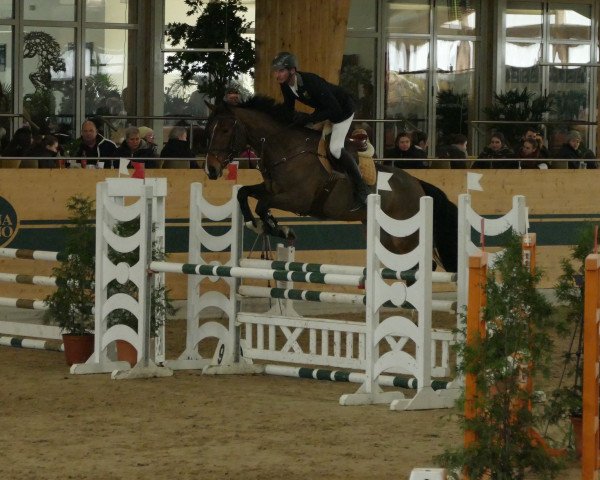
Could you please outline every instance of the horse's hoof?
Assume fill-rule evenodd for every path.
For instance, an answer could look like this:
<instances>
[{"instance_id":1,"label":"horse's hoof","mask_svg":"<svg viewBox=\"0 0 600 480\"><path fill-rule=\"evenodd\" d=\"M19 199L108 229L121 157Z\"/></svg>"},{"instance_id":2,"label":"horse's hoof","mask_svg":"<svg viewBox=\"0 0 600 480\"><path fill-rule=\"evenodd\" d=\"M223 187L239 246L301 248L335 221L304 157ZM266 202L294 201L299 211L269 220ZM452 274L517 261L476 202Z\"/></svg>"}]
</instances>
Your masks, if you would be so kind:
<instances>
[{"instance_id":1,"label":"horse's hoof","mask_svg":"<svg viewBox=\"0 0 600 480\"><path fill-rule=\"evenodd\" d=\"M245 222L245 226L250 230L259 235L264 233L263 229L263 225L261 220L257 220L255 224L255 222L249 221Z\"/></svg>"},{"instance_id":2,"label":"horse's hoof","mask_svg":"<svg viewBox=\"0 0 600 480\"><path fill-rule=\"evenodd\" d=\"M281 228L281 229L288 244L288 245L292 245L294 244L297 237L296 236L294 230L286 226L285 226Z\"/></svg>"}]
</instances>

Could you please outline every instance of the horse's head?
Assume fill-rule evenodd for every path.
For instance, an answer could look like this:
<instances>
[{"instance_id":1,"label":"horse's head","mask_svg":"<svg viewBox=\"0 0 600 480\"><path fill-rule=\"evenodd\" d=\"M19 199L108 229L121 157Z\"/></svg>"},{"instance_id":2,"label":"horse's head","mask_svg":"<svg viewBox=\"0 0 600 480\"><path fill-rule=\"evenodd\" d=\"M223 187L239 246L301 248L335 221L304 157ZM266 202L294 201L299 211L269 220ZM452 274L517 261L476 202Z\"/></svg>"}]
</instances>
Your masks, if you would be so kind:
<instances>
[{"instance_id":1,"label":"horse's head","mask_svg":"<svg viewBox=\"0 0 600 480\"><path fill-rule=\"evenodd\" d=\"M216 107L210 106L212 112L209 118L206 130L209 140L208 148L205 165L205 171L210 179L214 180L221 176L225 167L244 149L247 143L245 130L242 124L237 120L232 108L226 105Z\"/></svg>"}]
</instances>

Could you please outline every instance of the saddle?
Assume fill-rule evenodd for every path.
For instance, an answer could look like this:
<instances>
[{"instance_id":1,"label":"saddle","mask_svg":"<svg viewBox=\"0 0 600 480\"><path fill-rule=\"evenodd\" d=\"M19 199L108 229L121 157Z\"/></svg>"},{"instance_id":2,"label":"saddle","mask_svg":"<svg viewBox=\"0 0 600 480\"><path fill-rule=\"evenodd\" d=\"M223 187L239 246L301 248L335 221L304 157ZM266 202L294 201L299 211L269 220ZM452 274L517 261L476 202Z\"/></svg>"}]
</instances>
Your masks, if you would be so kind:
<instances>
[{"instance_id":1,"label":"saddle","mask_svg":"<svg viewBox=\"0 0 600 480\"><path fill-rule=\"evenodd\" d=\"M345 148L350 151L356 151L358 158L359 169L364 180L367 185L372 186L376 183L377 174L373 158L374 154L374 148L369 141L366 131L362 129L355 129L345 142ZM318 147L318 156L321 163L328 173L332 174L334 170L339 171L335 167L335 158L332 157L329 150L329 145L332 127L330 121L325 121L318 124L313 125L314 130L322 130L322 135Z\"/></svg>"}]
</instances>

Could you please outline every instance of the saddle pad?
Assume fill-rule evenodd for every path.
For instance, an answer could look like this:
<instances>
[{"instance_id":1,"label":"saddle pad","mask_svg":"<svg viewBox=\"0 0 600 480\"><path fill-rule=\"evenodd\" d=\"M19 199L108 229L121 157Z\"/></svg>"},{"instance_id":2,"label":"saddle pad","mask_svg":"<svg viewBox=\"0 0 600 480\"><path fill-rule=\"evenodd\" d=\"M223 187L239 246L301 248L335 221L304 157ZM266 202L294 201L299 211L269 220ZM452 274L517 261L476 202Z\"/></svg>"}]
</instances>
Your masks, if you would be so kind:
<instances>
[{"instance_id":1,"label":"saddle pad","mask_svg":"<svg viewBox=\"0 0 600 480\"><path fill-rule=\"evenodd\" d=\"M318 145L318 157L320 162L327 172L329 174L331 174L333 170L327 154L327 145L325 139L321 138Z\"/></svg>"},{"instance_id":2,"label":"saddle pad","mask_svg":"<svg viewBox=\"0 0 600 480\"><path fill-rule=\"evenodd\" d=\"M366 155L361 155L359 151L359 168L362 176L364 180L367 185L372 186L376 184L377 178L377 174L374 161L372 156Z\"/></svg>"}]
</instances>

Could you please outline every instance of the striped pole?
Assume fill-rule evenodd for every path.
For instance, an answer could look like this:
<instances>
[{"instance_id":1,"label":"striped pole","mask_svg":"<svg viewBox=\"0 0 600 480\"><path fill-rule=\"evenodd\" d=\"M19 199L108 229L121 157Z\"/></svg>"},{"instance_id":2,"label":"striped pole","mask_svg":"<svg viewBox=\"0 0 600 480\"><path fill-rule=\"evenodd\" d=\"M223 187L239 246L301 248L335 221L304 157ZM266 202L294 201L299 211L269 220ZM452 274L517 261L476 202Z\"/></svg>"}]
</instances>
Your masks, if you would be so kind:
<instances>
[{"instance_id":1,"label":"striped pole","mask_svg":"<svg viewBox=\"0 0 600 480\"><path fill-rule=\"evenodd\" d=\"M267 364L264 371L265 374L291 377L341 382L364 383L365 377L365 373L321 369L317 369L279 365ZM378 378L379 385L384 386L411 389L418 389L417 379L390 375L380 375ZM440 390L447 389L450 382L442 381L432 381L431 386L433 390Z\"/></svg>"},{"instance_id":2,"label":"striped pole","mask_svg":"<svg viewBox=\"0 0 600 480\"><path fill-rule=\"evenodd\" d=\"M60 261L65 260L69 257L65 253L39 250L20 249L4 248L0 248L0 257L6 258L25 259L29 259L49 261Z\"/></svg>"},{"instance_id":3,"label":"striped pole","mask_svg":"<svg viewBox=\"0 0 600 480\"><path fill-rule=\"evenodd\" d=\"M17 308L21 309L40 310L49 310L47 305L43 300L25 299L10 298L4 297L0 297L0 306Z\"/></svg>"},{"instance_id":4,"label":"striped pole","mask_svg":"<svg viewBox=\"0 0 600 480\"><path fill-rule=\"evenodd\" d=\"M289 289L265 287L243 285L238 288L238 294L249 297L285 299L329 303L352 304L359 305L366 305L366 295L331 292L326 292L296 289ZM448 300L442 300L432 299L432 310L442 312L446 312L452 314L456 314L456 301ZM382 306L394 308L414 309L414 306L407 302L397 305L390 301L386 301Z\"/></svg>"},{"instance_id":5,"label":"striped pole","mask_svg":"<svg viewBox=\"0 0 600 480\"><path fill-rule=\"evenodd\" d=\"M360 287L364 284L364 278L360 275L354 275L334 274L311 272L299 272L280 270L250 268L218 266L203 264L189 264L154 261L150 263L150 270L157 272L174 273L181 273L189 275L203 275L208 276L242 278L300 282Z\"/></svg>"},{"instance_id":6,"label":"striped pole","mask_svg":"<svg viewBox=\"0 0 600 480\"><path fill-rule=\"evenodd\" d=\"M19 274L5 273L0 273L0 282L10 283L25 284L47 286L57 286L57 281L56 277L44 276L39 276Z\"/></svg>"},{"instance_id":7,"label":"striped pole","mask_svg":"<svg viewBox=\"0 0 600 480\"><path fill-rule=\"evenodd\" d=\"M38 340L23 338L0 336L0 346L6 346L18 348L39 349L43 350L60 351L64 351L64 347L63 344L58 344L57 341Z\"/></svg>"},{"instance_id":8,"label":"striped pole","mask_svg":"<svg viewBox=\"0 0 600 480\"><path fill-rule=\"evenodd\" d=\"M366 276L366 268L358 266L327 264L276 261L257 259L240 259L240 267L249 268L270 269L303 272L327 273L349 275L355 275ZM410 270L399 272L388 268L384 268L379 271L383 279L402 280L410 282L415 282L419 277L419 272L416 270ZM432 281L435 283L455 283L457 279L457 274L450 272L432 272Z\"/></svg>"}]
</instances>

